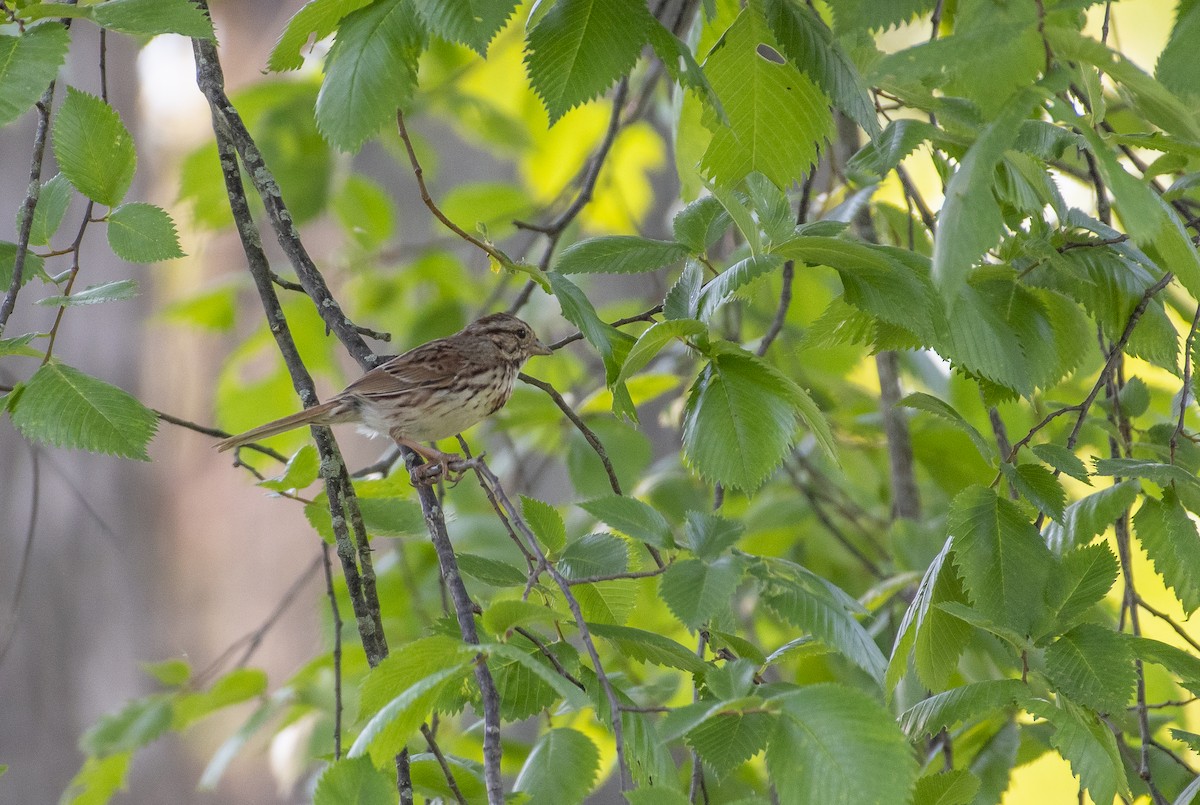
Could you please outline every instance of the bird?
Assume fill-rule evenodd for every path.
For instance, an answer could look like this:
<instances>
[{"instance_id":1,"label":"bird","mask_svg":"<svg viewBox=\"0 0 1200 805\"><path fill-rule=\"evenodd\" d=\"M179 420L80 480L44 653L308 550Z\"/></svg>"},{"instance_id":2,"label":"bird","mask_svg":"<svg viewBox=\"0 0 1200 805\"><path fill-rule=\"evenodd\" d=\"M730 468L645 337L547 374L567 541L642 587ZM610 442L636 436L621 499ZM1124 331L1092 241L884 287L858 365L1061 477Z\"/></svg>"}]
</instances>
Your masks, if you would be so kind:
<instances>
[{"instance_id":1,"label":"bird","mask_svg":"<svg viewBox=\"0 0 1200 805\"><path fill-rule=\"evenodd\" d=\"M372 368L331 399L295 414L278 419L218 442L214 448L224 451L306 425L322 426L355 422L368 433L385 436L422 456L447 475L449 464L460 457L422 444L453 436L485 419L507 403L522 365L532 356L553 354L526 322L505 312L482 317L453 335L429 341Z\"/></svg>"}]
</instances>

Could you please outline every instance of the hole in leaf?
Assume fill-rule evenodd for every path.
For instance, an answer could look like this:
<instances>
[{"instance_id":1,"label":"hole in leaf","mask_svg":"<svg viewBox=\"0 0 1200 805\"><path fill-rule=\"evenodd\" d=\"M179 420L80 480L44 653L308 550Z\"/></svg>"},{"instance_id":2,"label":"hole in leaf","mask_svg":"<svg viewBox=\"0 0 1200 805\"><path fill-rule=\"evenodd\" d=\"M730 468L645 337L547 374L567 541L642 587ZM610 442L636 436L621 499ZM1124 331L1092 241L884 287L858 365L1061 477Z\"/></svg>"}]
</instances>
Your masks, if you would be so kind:
<instances>
[{"instance_id":1,"label":"hole in leaf","mask_svg":"<svg viewBox=\"0 0 1200 805\"><path fill-rule=\"evenodd\" d=\"M760 42L756 49L757 54L764 59L773 63L781 65L786 64L786 60L779 52L769 45Z\"/></svg>"}]
</instances>

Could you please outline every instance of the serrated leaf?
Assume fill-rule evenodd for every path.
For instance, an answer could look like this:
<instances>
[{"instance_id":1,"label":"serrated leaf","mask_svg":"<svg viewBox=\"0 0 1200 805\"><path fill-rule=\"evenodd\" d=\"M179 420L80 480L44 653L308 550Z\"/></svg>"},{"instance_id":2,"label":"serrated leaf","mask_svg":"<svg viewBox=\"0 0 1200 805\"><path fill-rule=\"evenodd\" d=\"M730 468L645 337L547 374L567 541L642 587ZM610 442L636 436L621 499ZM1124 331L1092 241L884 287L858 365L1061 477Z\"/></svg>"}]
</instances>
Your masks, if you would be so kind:
<instances>
[{"instance_id":1,"label":"serrated leaf","mask_svg":"<svg viewBox=\"0 0 1200 805\"><path fill-rule=\"evenodd\" d=\"M368 757L340 758L327 766L318 777L313 795L313 805L342 805L347 802L359 805L394 805L400 800L395 780L377 769Z\"/></svg>"},{"instance_id":2,"label":"serrated leaf","mask_svg":"<svg viewBox=\"0 0 1200 805\"><path fill-rule=\"evenodd\" d=\"M1169 488L1164 490L1161 502L1148 495L1133 518L1133 524L1139 540L1158 573L1180 602L1187 616L1200 607L1200 534L1195 523L1181 504L1175 492Z\"/></svg>"},{"instance_id":3,"label":"serrated leaf","mask_svg":"<svg viewBox=\"0 0 1200 805\"><path fill-rule=\"evenodd\" d=\"M701 322L688 318L681 318L657 322L641 334L630 350L622 365L617 382L624 382L647 365L666 345L676 339L706 335L709 329Z\"/></svg>"},{"instance_id":4,"label":"serrated leaf","mask_svg":"<svg viewBox=\"0 0 1200 805\"><path fill-rule=\"evenodd\" d=\"M730 487L748 490L756 489L773 472L794 443L796 425L802 418L830 457L836 457L836 450L827 423L807 393L773 367L749 353L732 348L724 348L717 352L693 385L685 405L683 431L685 458L703 477Z\"/></svg>"},{"instance_id":5,"label":"serrated leaf","mask_svg":"<svg viewBox=\"0 0 1200 805\"><path fill-rule=\"evenodd\" d=\"M124 196L132 181L137 161L132 138L116 111L101 99L68 86L67 96L55 119L52 136L55 155L61 172L75 188L92 200L108 206L116 206Z\"/></svg>"},{"instance_id":6,"label":"serrated leaf","mask_svg":"<svg viewBox=\"0 0 1200 805\"><path fill-rule=\"evenodd\" d=\"M135 280L127 279L95 285L67 296L55 295L38 300L36 304L47 306L72 306L96 304L100 303L133 299L137 296L138 284Z\"/></svg>"},{"instance_id":7,"label":"serrated leaf","mask_svg":"<svg viewBox=\"0 0 1200 805\"><path fill-rule=\"evenodd\" d=\"M588 629L594 635L610 641L619 649L621 655L642 662L648 662L661 666L676 668L702 677L713 668L693 652L677 642L657 633L637 628L612 624L588 623Z\"/></svg>"},{"instance_id":8,"label":"serrated leaf","mask_svg":"<svg viewBox=\"0 0 1200 805\"><path fill-rule=\"evenodd\" d=\"M673 544L670 532L670 527L663 515L647 504L632 497L613 495L577 504L583 509L614 529L635 539L660 548L670 548Z\"/></svg>"},{"instance_id":9,"label":"serrated leaf","mask_svg":"<svg viewBox=\"0 0 1200 805\"><path fill-rule=\"evenodd\" d=\"M992 461L996 458L996 451L975 427L969 423L949 404L931 395L921 392L911 394L899 401L896 405L929 412L949 422L967 435L980 454L985 460Z\"/></svg>"},{"instance_id":10,"label":"serrated leaf","mask_svg":"<svg viewBox=\"0 0 1200 805\"><path fill-rule=\"evenodd\" d=\"M917 764L892 715L877 701L863 692L839 685L826 683L808 686L775 699L783 704L784 713L767 747L766 763L782 805L808 805L812 803L865 803L906 802L917 773Z\"/></svg>"},{"instance_id":11,"label":"serrated leaf","mask_svg":"<svg viewBox=\"0 0 1200 805\"><path fill-rule=\"evenodd\" d=\"M657 56L672 79L684 89L690 91L708 107L723 123L727 122L724 110L704 71L697 62L689 47L661 23L656 18L650 22L649 35L650 42Z\"/></svg>"},{"instance_id":12,"label":"serrated leaf","mask_svg":"<svg viewBox=\"0 0 1200 805\"><path fill-rule=\"evenodd\" d=\"M375 1L373 0L310 0L290 18L268 58L268 69L275 72L299 69L304 63L301 50L311 38L318 42L332 34L343 17Z\"/></svg>"},{"instance_id":13,"label":"serrated leaf","mask_svg":"<svg viewBox=\"0 0 1200 805\"><path fill-rule=\"evenodd\" d=\"M1040 534L1010 501L998 497L994 490L973 485L960 493L952 502L949 518L949 530L953 540L955 561L967 590L980 612L997 623L1008 626L1021 633L1027 633L1042 613L1044 594L1052 559Z\"/></svg>"},{"instance_id":14,"label":"serrated leaf","mask_svg":"<svg viewBox=\"0 0 1200 805\"><path fill-rule=\"evenodd\" d=\"M1073 452L1060 445L1049 443L1034 445L1031 449L1038 458L1055 469L1086 484L1090 485L1090 477L1084 464Z\"/></svg>"},{"instance_id":15,"label":"serrated leaf","mask_svg":"<svg viewBox=\"0 0 1200 805\"><path fill-rule=\"evenodd\" d=\"M628 568L628 545L624 540L609 534L590 534L568 544L563 550L557 565L561 573L568 579L575 580L598 576L609 576L624 573Z\"/></svg>"},{"instance_id":16,"label":"serrated leaf","mask_svg":"<svg viewBox=\"0 0 1200 805\"><path fill-rule=\"evenodd\" d=\"M784 53L802 72L814 79L836 106L863 129L869 137L874 138L880 133L878 115L869 95L867 86L854 63L815 11L803 4L781 0L767 0L764 5L764 15Z\"/></svg>"},{"instance_id":17,"label":"serrated leaf","mask_svg":"<svg viewBox=\"0 0 1200 805\"><path fill-rule=\"evenodd\" d=\"M1124 639L1130 644L1135 655L1144 661L1159 665L1171 672L1187 687L1195 693L1200 687L1200 659L1188 652L1163 642L1149 638L1125 635Z\"/></svg>"},{"instance_id":18,"label":"serrated leaf","mask_svg":"<svg viewBox=\"0 0 1200 805\"><path fill-rule=\"evenodd\" d=\"M502 636L515 627L533 623L551 623L562 618L561 614L544 605L518 599L492 602L485 611L483 617L483 625L495 635Z\"/></svg>"},{"instance_id":19,"label":"serrated leaf","mask_svg":"<svg viewBox=\"0 0 1200 805\"><path fill-rule=\"evenodd\" d=\"M414 5L431 32L447 40L464 44L482 56L486 56L488 45L509 19L519 4L519 0L414 0Z\"/></svg>"},{"instance_id":20,"label":"serrated leaf","mask_svg":"<svg viewBox=\"0 0 1200 805\"><path fill-rule=\"evenodd\" d=\"M1077 548L1064 554L1056 572L1052 574L1047 590L1048 609L1051 615L1047 622L1050 628L1060 630L1071 626L1093 606L1104 598L1115 583L1119 570L1117 558L1106 544L1100 543Z\"/></svg>"},{"instance_id":21,"label":"serrated leaf","mask_svg":"<svg viewBox=\"0 0 1200 805\"><path fill-rule=\"evenodd\" d=\"M501 561L466 553L460 553L456 555L460 570L464 573L493 586L502 587L521 587L525 585L527 580L525 573L517 567Z\"/></svg>"},{"instance_id":22,"label":"serrated leaf","mask_svg":"<svg viewBox=\"0 0 1200 805\"><path fill-rule=\"evenodd\" d=\"M0 356L11 355L18 355L28 357L42 357L43 353L33 348L28 346L33 340L46 334L34 333L27 333L20 336L0 340Z\"/></svg>"},{"instance_id":23,"label":"serrated leaf","mask_svg":"<svg viewBox=\"0 0 1200 805\"><path fill-rule=\"evenodd\" d=\"M934 695L917 703L900 716L899 723L905 734L912 739L925 735L935 735L943 729L948 729L983 716L991 715L994 710L1021 700L1028 694L1028 688L1018 680L998 679L969 684Z\"/></svg>"},{"instance_id":24,"label":"serrated leaf","mask_svg":"<svg viewBox=\"0 0 1200 805\"><path fill-rule=\"evenodd\" d=\"M734 546L745 530L745 524L739 521L731 520L709 512L689 511L686 516L685 529L687 544L694 554L701 559L710 560L717 558L727 549Z\"/></svg>"},{"instance_id":25,"label":"serrated leaf","mask_svg":"<svg viewBox=\"0 0 1200 805\"><path fill-rule=\"evenodd\" d=\"M550 708L558 698L557 692L538 677L526 664L515 661L502 661L497 659L491 662L490 666L500 697L501 721L520 721L538 714ZM545 662L537 648L532 648L527 654L531 662L540 664Z\"/></svg>"},{"instance_id":26,"label":"serrated leaf","mask_svg":"<svg viewBox=\"0 0 1200 805\"><path fill-rule=\"evenodd\" d=\"M947 301L954 304L965 282L969 268L999 241L1003 227L999 206L993 193L995 169L1005 151L1014 141L1021 122L1025 119L1037 99L1031 90L1023 90L1005 105L997 118L983 129L962 160L959 168L946 186L944 203L939 214L939 225L932 260L932 276Z\"/></svg>"},{"instance_id":27,"label":"serrated leaf","mask_svg":"<svg viewBox=\"0 0 1200 805\"><path fill-rule=\"evenodd\" d=\"M0 36L0 126L5 126L22 115L37 102L64 63L70 40L66 28L58 22L47 22L29 28L19 36Z\"/></svg>"},{"instance_id":28,"label":"serrated leaf","mask_svg":"<svg viewBox=\"0 0 1200 805\"><path fill-rule=\"evenodd\" d=\"M701 169L719 185L731 186L753 171L761 172L781 188L799 179L815 160L821 143L832 136L832 119L824 93L794 66L769 58L759 50L764 47L777 53L779 48L763 16L752 5L741 12L705 61L704 68L728 118L729 126L705 121L714 133L701 161Z\"/></svg>"},{"instance_id":29,"label":"serrated leaf","mask_svg":"<svg viewBox=\"0 0 1200 805\"><path fill-rule=\"evenodd\" d=\"M784 261L782 257L774 254L761 254L748 257L735 263L705 285L701 292L698 307L698 317L703 321L707 322L721 305L732 298L743 288L762 276L782 266Z\"/></svg>"},{"instance_id":30,"label":"serrated leaf","mask_svg":"<svg viewBox=\"0 0 1200 805\"><path fill-rule=\"evenodd\" d=\"M164 694L153 694L130 702L119 712L105 715L82 736L79 747L90 755L103 757L142 748L155 740L170 728L172 716L172 697Z\"/></svg>"},{"instance_id":31,"label":"serrated leaf","mask_svg":"<svg viewBox=\"0 0 1200 805\"><path fill-rule=\"evenodd\" d=\"M1066 493L1053 474L1036 464L1026 464L1015 467L1005 462L1000 466L1005 476L1021 496L1033 504L1036 508L1056 521L1062 522L1065 508Z\"/></svg>"},{"instance_id":32,"label":"serrated leaf","mask_svg":"<svg viewBox=\"0 0 1200 805\"><path fill-rule=\"evenodd\" d=\"M762 712L723 712L715 714L688 732L685 740L699 755L707 767L713 771L718 780L725 778L733 771L762 750L776 725L777 716Z\"/></svg>"},{"instance_id":33,"label":"serrated leaf","mask_svg":"<svg viewBox=\"0 0 1200 805\"><path fill-rule=\"evenodd\" d=\"M1047 703L1030 710L1054 724L1055 730L1050 737L1050 742L1071 765L1072 770L1081 780L1081 789L1086 788L1094 802L1110 802L1118 795L1127 800L1131 798L1127 777L1113 731L1093 713L1088 712L1066 700L1060 700L1057 708Z\"/></svg>"},{"instance_id":34,"label":"serrated leaf","mask_svg":"<svg viewBox=\"0 0 1200 805\"><path fill-rule=\"evenodd\" d=\"M922 777L917 780L913 793L912 805L969 805L973 800L980 787L980 779L966 769L956 769Z\"/></svg>"},{"instance_id":35,"label":"serrated leaf","mask_svg":"<svg viewBox=\"0 0 1200 805\"><path fill-rule=\"evenodd\" d=\"M910 21L918 15L929 12L935 6L935 0L846 0L833 6L837 29L841 33L859 29L870 31L892 28Z\"/></svg>"},{"instance_id":36,"label":"serrated leaf","mask_svg":"<svg viewBox=\"0 0 1200 805\"><path fill-rule=\"evenodd\" d=\"M208 690L183 694L177 697L173 709L172 728L181 731L197 721L219 710L263 695L267 688L267 675L262 669L237 668L222 676L210 686Z\"/></svg>"},{"instance_id":37,"label":"serrated leaf","mask_svg":"<svg viewBox=\"0 0 1200 805\"><path fill-rule=\"evenodd\" d=\"M302 447L289 459L283 471L279 476L259 482L259 486L278 492L282 492L293 489L305 489L319 478L320 460L316 447L310 444Z\"/></svg>"},{"instance_id":38,"label":"serrated leaf","mask_svg":"<svg viewBox=\"0 0 1200 805\"><path fill-rule=\"evenodd\" d=\"M881 179L898 166L901 161L927 140L938 138L940 133L936 127L925 121L910 119L902 119L889 122L880 135L876 137L850 158L845 169L852 175L864 175Z\"/></svg>"},{"instance_id":39,"label":"serrated leaf","mask_svg":"<svg viewBox=\"0 0 1200 805\"><path fill-rule=\"evenodd\" d=\"M601 320L591 302L580 288L559 272L551 271L546 273L552 292L558 301L563 315L569 321L579 327L586 340L596 348L604 361L606 382L613 395L613 412L636 421L636 410L624 384L616 382L620 371L620 356L626 353L627 345L634 341L631 337Z\"/></svg>"},{"instance_id":40,"label":"serrated leaf","mask_svg":"<svg viewBox=\"0 0 1200 805\"><path fill-rule=\"evenodd\" d=\"M1200 83L1200 66L1192 56L1200 45L1200 8L1193 4L1179 4L1177 16L1168 41L1159 56L1155 68L1155 78L1166 88L1182 98L1194 96Z\"/></svg>"},{"instance_id":41,"label":"serrated leaf","mask_svg":"<svg viewBox=\"0 0 1200 805\"><path fill-rule=\"evenodd\" d=\"M381 0L346 16L339 25L337 37L326 60L325 77L316 101L316 121L321 134L340 151L353 152L387 123L394 120L397 107L407 107L417 86L417 62L425 36L423 28L409 0Z\"/></svg>"},{"instance_id":42,"label":"serrated leaf","mask_svg":"<svg viewBox=\"0 0 1200 805\"><path fill-rule=\"evenodd\" d=\"M672 228L676 241L686 246L695 254L702 254L723 235L733 221L718 199L713 196L705 196L689 204L672 218Z\"/></svg>"},{"instance_id":43,"label":"serrated leaf","mask_svg":"<svg viewBox=\"0 0 1200 805\"><path fill-rule=\"evenodd\" d=\"M71 198L71 185L60 172L42 184L39 194L30 231L29 245L46 245L57 231L65 214ZM20 230L20 211L18 211L17 231Z\"/></svg>"},{"instance_id":44,"label":"serrated leaf","mask_svg":"<svg viewBox=\"0 0 1200 805\"><path fill-rule=\"evenodd\" d=\"M169 33L200 39L215 39L212 22L202 8L187 0L106 0L92 6L92 17L97 24L114 31L137 36L152 36Z\"/></svg>"},{"instance_id":45,"label":"serrated leaf","mask_svg":"<svg viewBox=\"0 0 1200 805\"><path fill-rule=\"evenodd\" d=\"M699 299L703 283L703 274L699 263L693 260L689 260L678 278L668 291L663 301L663 315L666 320L681 320L692 319L697 315Z\"/></svg>"},{"instance_id":46,"label":"serrated leaf","mask_svg":"<svg viewBox=\"0 0 1200 805\"><path fill-rule=\"evenodd\" d=\"M144 203L128 203L118 207L109 214L107 231L109 244L115 254L124 260L137 263L148 263L177 258L185 256L180 247L174 223L167 212L156 206Z\"/></svg>"},{"instance_id":47,"label":"serrated leaf","mask_svg":"<svg viewBox=\"0 0 1200 805\"><path fill-rule=\"evenodd\" d=\"M348 752L348 757L353 758L364 756L369 752L372 759L377 761L394 756L400 752L408 740L428 716L444 687L454 679L466 675L471 665L471 660L461 658L453 663L429 674L406 688L375 712L359 734Z\"/></svg>"},{"instance_id":48,"label":"serrated leaf","mask_svg":"<svg viewBox=\"0 0 1200 805\"><path fill-rule=\"evenodd\" d=\"M1102 713L1116 713L1122 711L1132 695L1136 679L1132 653L1125 640L1111 629L1091 624L1082 624L1069 631L1048 647L1045 653L1046 673L1055 687L1073 700Z\"/></svg>"},{"instance_id":49,"label":"serrated leaf","mask_svg":"<svg viewBox=\"0 0 1200 805\"><path fill-rule=\"evenodd\" d=\"M605 273L624 274L649 272L679 262L688 255L687 247L674 242L654 240L633 236L604 236L577 242L562 252L554 269L563 274L590 273Z\"/></svg>"},{"instance_id":50,"label":"serrated leaf","mask_svg":"<svg viewBox=\"0 0 1200 805\"><path fill-rule=\"evenodd\" d=\"M597 97L633 67L644 44L648 41L651 18L644 0L559 0L529 32L525 60L531 85L543 102L552 125L573 107Z\"/></svg>"},{"instance_id":51,"label":"serrated leaf","mask_svg":"<svg viewBox=\"0 0 1200 805\"><path fill-rule=\"evenodd\" d=\"M659 588L659 595L678 619L691 629L699 629L709 620L729 607L730 602L743 574L742 565L733 557L725 556L712 563L706 563L695 558L674 562L662 576Z\"/></svg>"},{"instance_id":52,"label":"serrated leaf","mask_svg":"<svg viewBox=\"0 0 1200 805\"><path fill-rule=\"evenodd\" d=\"M61 801L70 805L85 805L92 802L107 803L120 791L126 788L127 779L134 752L130 751L111 755L103 758L87 757L81 769L72 779L62 797Z\"/></svg>"},{"instance_id":53,"label":"serrated leaf","mask_svg":"<svg viewBox=\"0 0 1200 805\"><path fill-rule=\"evenodd\" d=\"M56 446L110 454L138 460L150 460L145 450L157 427L157 416L125 391L59 362L42 365L27 383L11 411L13 424L28 439Z\"/></svg>"},{"instance_id":54,"label":"serrated leaf","mask_svg":"<svg viewBox=\"0 0 1200 805\"><path fill-rule=\"evenodd\" d=\"M559 728L548 731L540 737L527 758L514 785L514 790L528 795L530 802L560 803L570 805L582 802L593 787L600 760L599 751L593 742L583 733L567 728Z\"/></svg>"},{"instance_id":55,"label":"serrated leaf","mask_svg":"<svg viewBox=\"0 0 1200 805\"><path fill-rule=\"evenodd\" d=\"M557 553L566 543L567 538L565 526L561 515L557 509L549 504L539 500L521 495L522 514L528 523L531 529L549 553Z\"/></svg>"},{"instance_id":56,"label":"serrated leaf","mask_svg":"<svg viewBox=\"0 0 1200 805\"><path fill-rule=\"evenodd\" d=\"M1184 468L1176 465L1134 458L1103 458L1096 461L1096 474L1101 475L1128 478L1144 478L1164 487L1174 483L1189 485L1195 485L1197 481L1195 476Z\"/></svg>"},{"instance_id":57,"label":"serrated leaf","mask_svg":"<svg viewBox=\"0 0 1200 805\"><path fill-rule=\"evenodd\" d=\"M1050 522L1046 531L1046 542L1055 552L1062 553L1076 546L1085 544L1109 527L1123 512L1130 508L1140 492L1140 484L1134 480L1128 480L1096 492L1073 503L1066 508L1062 525Z\"/></svg>"}]
</instances>

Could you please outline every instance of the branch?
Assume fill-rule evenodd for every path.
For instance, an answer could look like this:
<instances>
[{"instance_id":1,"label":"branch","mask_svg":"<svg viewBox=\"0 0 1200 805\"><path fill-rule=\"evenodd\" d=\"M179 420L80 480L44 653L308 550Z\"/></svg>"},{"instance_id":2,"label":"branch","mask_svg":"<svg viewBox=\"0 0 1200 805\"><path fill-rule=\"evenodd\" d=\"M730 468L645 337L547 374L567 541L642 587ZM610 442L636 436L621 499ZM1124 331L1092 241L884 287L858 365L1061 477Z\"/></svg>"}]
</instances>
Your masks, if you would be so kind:
<instances>
[{"instance_id":1,"label":"branch","mask_svg":"<svg viewBox=\"0 0 1200 805\"><path fill-rule=\"evenodd\" d=\"M160 420L202 434L219 438L228 438L231 434L220 429L201 425L169 414L157 409L151 409ZM273 449L254 443L248 443L240 447L253 450L283 463L288 462L288 457Z\"/></svg>"},{"instance_id":2,"label":"branch","mask_svg":"<svg viewBox=\"0 0 1200 805\"><path fill-rule=\"evenodd\" d=\"M342 644L341 640L342 620L333 583L332 568L328 544L322 541L321 552L321 559L324 575L326 594L329 600L331 613L333 646L332 647L332 660L334 676L334 716L333 735L336 760L341 758L342 708Z\"/></svg>"},{"instance_id":3,"label":"branch","mask_svg":"<svg viewBox=\"0 0 1200 805\"><path fill-rule=\"evenodd\" d=\"M305 249L291 214L282 197L278 184L239 114L225 93L223 76L215 43L207 40L193 39L193 48L197 69L197 84L209 104L213 116L214 130L234 147L263 203L273 230L299 281L316 306L317 311L329 330L334 333L364 370L373 367L378 358L363 340L359 332L332 295L324 278ZM207 0L198 0L198 5L207 12Z\"/></svg>"}]
</instances>

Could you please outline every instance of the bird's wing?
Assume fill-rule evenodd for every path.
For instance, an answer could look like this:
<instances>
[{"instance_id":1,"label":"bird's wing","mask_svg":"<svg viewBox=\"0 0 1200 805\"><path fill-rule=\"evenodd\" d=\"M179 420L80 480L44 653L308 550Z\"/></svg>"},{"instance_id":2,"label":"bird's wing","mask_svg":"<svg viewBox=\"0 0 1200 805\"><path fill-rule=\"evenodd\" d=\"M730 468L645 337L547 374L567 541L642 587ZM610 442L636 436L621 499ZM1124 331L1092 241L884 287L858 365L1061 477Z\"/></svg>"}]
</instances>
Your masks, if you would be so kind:
<instances>
[{"instance_id":1,"label":"bird's wing","mask_svg":"<svg viewBox=\"0 0 1200 805\"><path fill-rule=\"evenodd\" d=\"M400 389L412 389L436 386L444 383L459 373L466 364L465 358L453 343L441 340L422 345L389 360L366 373L347 387L342 394L364 397L393 393Z\"/></svg>"}]
</instances>

